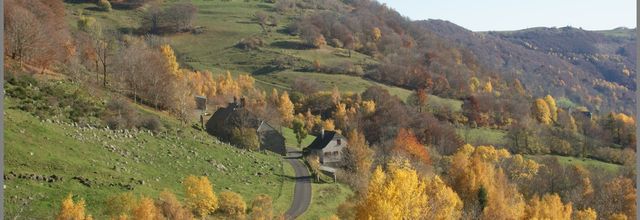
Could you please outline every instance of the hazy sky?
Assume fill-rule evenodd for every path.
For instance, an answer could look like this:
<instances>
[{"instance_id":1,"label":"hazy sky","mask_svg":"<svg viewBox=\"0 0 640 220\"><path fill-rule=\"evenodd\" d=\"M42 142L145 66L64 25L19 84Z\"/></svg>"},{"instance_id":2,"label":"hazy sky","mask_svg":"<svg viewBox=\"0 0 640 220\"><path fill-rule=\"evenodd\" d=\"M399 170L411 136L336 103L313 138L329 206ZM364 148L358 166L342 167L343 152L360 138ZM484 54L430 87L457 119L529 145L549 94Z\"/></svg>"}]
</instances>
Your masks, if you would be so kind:
<instances>
[{"instance_id":1,"label":"hazy sky","mask_svg":"<svg viewBox=\"0 0 640 220\"><path fill-rule=\"evenodd\" d=\"M474 31L503 30L516 30L533 27L562 27L566 26L579 27L589 30L600 30L611 29L622 26L632 28L636 27L636 0L378 0L413 20L434 19L448 20L461 26Z\"/></svg>"}]
</instances>

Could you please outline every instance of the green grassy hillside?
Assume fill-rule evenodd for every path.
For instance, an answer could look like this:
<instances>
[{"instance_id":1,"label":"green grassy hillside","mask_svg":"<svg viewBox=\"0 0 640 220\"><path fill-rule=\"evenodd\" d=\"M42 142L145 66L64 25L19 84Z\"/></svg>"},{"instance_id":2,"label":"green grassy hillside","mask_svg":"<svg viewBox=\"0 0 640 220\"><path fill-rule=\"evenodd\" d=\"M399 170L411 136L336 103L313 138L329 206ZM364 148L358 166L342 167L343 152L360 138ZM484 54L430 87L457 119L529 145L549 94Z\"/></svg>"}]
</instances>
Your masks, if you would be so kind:
<instances>
[{"instance_id":1,"label":"green grassy hillside","mask_svg":"<svg viewBox=\"0 0 640 220\"><path fill-rule=\"evenodd\" d=\"M5 198L5 216L9 218L19 215L39 219L46 219L55 215L63 197L70 192L86 199L88 211L99 219L103 219L105 202L108 197L123 192L131 191L136 194L156 197L162 189L169 188L181 198L183 194L182 179L188 175L207 175L214 185L215 192L230 190L240 193L248 202L258 194L267 194L274 198L274 205L278 212L284 212L292 200L291 182L283 170L283 164L280 156L270 153L249 152L221 143L206 133L185 127L175 127L157 135L153 135L147 132L133 132L125 133L95 128L80 128L68 123L61 123L42 121L28 113L13 109L13 100L8 98L5 101L5 176L12 176L6 181ZM179 124L175 121L167 121L163 123Z\"/></svg>"}]
</instances>

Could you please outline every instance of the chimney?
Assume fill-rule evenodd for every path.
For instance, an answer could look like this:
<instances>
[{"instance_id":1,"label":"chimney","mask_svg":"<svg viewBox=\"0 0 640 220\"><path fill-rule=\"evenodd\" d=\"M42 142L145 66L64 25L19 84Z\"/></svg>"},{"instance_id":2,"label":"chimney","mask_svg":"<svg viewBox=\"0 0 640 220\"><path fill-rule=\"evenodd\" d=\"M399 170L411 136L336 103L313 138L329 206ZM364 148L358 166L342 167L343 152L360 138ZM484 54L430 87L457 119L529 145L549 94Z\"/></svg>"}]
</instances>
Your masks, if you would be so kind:
<instances>
[{"instance_id":1,"label":"chimney","mask_svg":"<svg viewBox=\"0 0 640 220\"><path fill-rule=\"evenodd\" d=\"M321 128L320 134L320 138L323 139L324 138L325 130L324 128Z\"/></svg>"},{"instance_id":2,"label":"chimney","mask_svg":"<svg viewBox=\"0 0 640 220\"><path fill-rule=\"evenodd\" d=\"M241 97L240 102L241 102L240 107L245 107L246 101L245 97Z\"/></svg>"},{"instance_id":3,"label":"chimney","mask_svg":"<svg viewBox=\"0 0 640 220\"><path fill-rule=\"evenodd\" d=\"M237 102L237 98L235 95L233 98L233 104L237 105L238 103Z\"/></svg>"}]
</instances>

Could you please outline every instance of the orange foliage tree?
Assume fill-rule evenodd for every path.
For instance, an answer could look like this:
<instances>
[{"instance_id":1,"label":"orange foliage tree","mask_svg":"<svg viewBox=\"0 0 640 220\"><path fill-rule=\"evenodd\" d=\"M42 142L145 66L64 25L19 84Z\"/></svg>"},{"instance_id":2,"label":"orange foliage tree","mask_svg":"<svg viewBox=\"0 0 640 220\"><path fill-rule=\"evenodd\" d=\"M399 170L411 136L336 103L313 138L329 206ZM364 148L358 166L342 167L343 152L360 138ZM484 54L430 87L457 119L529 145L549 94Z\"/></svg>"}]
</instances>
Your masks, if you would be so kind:
<instances>
[{"instance_id":1,"label":"orange foliage tree","mask_svg":"<svg viewBox=\"0 0 640 220\"><path fill-rule=\"evenodd\" d=\"M430 155L427 151L426 147L420 143L412 131L403 128L399 130L397 135L394 141L394 146L392 150L399 153L408 155L410 159L415 160L427 165L431 163Z\"/></svg>"}]
</instances>

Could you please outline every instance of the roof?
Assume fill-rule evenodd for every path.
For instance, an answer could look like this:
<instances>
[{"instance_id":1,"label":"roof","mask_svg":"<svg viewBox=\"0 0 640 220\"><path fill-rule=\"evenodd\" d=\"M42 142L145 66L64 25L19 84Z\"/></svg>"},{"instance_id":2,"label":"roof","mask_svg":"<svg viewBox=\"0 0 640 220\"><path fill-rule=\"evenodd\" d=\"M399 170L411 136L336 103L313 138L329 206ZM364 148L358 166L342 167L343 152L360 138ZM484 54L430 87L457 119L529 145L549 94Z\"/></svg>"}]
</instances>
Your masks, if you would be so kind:
<instances>
[{"instance_id":1,"label":"roof","mask_svg":"<svg viewBox=\"0 0 640 220\"><path fill-rule=\"evenodd\" d=\"M325 131L323 137L317 136L316 137L312 143L306 148L308 149L321 149L325 148L328 144L334 137L336 134L336 132L334 131Z\"/></svg>"}]
</instances>

